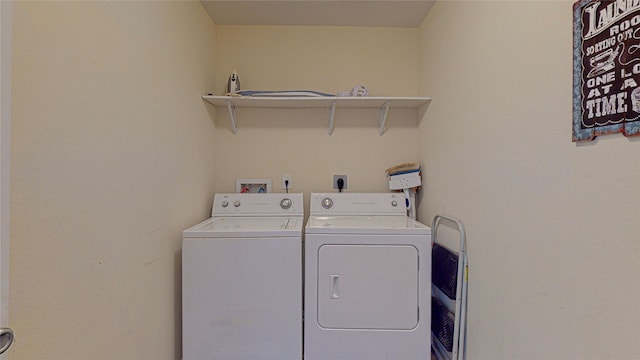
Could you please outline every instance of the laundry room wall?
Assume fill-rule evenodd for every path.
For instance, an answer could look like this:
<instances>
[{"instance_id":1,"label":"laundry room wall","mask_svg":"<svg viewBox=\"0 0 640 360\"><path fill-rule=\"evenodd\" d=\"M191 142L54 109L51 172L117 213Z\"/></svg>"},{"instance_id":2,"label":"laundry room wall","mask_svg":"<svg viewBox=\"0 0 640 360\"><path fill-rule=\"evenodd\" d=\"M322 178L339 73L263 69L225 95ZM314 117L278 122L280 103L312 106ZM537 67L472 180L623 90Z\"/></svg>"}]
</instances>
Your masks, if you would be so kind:
<instances>
[{"instance_id":1,"label":"laundry room wall","mask_svg":"<svg viewBox=\"0 0 640 360\"><path fill-rule=\"evenodd\" d=\"M420 94L434 98L419 128L419 154L425 170L424 188L419 214L426 223L438 212L461 218L467 229L469 262L468 359L640 359L640 307L640 283L637 279L640 269L640 139L611 134L586 143L572 143L572 1L484 2L437 1L421 26L420 75Z\"/></svg>"},{"instance_id":2,"label":"laundry room wall","mask_svg":"<svg viewBox=\"0 0 640 360\"><path fill-rule=\"evenodd\" d=\"M18 339L10 351L10 359L179 359L181 352L180 254L182 230L208 216L215 188L214 165L215 114L199 98L215 84L215 25L198 1L182 2L15 2L13 21L13 102L11 178L10 302L9 314Z\"/></svg>"},{"instance_id":3,"label":"laundry room wall","mask_svg":"<svg viewBox=\"0 0 640 360\"><path fill-rule=\"evenodd\" d=\"M237 108L238 134L232 133L226 108L218 108L216 138L216 182L220 191L235 191L235 178L271 178L274 192L283 192L281 181L282 174L292 175L292 191L305 192L332 191L333 174L347 174L347 191L388 191L385 168L406 161L415 161L417 152L417 111L390 109L388 117L388 131L382 136L378 135L379 113L377 109L336 109L334 135L328 136L329 109L269 109ZM217 26L217 80L215 94L224 94L228 75L236 68L243 89L264 90L292 90L307 89L335 94L361 84L368 88L371 96L417 96L417 82L418 28L281 26Z\"/></svg>"}]
</instances>

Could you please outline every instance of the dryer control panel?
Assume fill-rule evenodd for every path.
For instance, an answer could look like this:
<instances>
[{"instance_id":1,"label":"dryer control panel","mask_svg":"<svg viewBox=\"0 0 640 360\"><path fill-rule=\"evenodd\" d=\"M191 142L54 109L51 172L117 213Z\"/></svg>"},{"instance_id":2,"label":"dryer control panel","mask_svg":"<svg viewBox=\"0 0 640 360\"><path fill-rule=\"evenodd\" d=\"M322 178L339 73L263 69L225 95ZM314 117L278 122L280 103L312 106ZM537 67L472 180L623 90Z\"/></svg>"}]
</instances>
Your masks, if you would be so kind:
<instances>
[{"instance_id":1,"label":"dryer control panel","mask_svg":"<svg viewBox=\"0 0 640 360\"><path fill-rule=\"evenodd\" d=\"M214 200L212 208L212 216L303 216L303 197L302 193L234 193L219 193L214 196Z\"/></svg>"},{"instance_id":2,"label":"dryer control panel","mask_svg":"<svg viewBox=\"0 0 640 360\"><path fill-rule=\"evenodd\" d=\"M406 215L405 199L404 194L400 193L312 193L310 203L310 216L334 215L359 215L364 216L387 215Z\"/></svg>"}]
</instances>

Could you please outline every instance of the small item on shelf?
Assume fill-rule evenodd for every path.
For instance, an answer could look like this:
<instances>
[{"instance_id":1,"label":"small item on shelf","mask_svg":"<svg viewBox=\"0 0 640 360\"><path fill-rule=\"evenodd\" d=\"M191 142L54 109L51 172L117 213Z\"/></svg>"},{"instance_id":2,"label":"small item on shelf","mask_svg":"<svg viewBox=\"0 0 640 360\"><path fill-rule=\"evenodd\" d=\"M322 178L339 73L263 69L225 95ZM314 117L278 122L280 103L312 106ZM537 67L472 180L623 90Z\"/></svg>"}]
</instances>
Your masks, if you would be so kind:
<instances>
[{"instance_id":1,"label":"small item on shelf","mask_svg":"<svg viewBox=\"0 0 640 360\"><path fill-rule=\"evenodd\" d=\"M344 97L352 96L355 97L364 97L369 96L369 90L363 85L357 85L350 91L341 92L337 94L337 96Z\"/></svg>"},{"instance_id":2,"label":"small item on shelf","mask_svg":"<svg viewBox=\"0 0 640 360\"><path fill-rule=\"evenodd\" d=\"M229 77L227 85L227 94L232 95L236 93L241 89L239 77L236 70L235 68Z\"/></svg>"}]
</instances>

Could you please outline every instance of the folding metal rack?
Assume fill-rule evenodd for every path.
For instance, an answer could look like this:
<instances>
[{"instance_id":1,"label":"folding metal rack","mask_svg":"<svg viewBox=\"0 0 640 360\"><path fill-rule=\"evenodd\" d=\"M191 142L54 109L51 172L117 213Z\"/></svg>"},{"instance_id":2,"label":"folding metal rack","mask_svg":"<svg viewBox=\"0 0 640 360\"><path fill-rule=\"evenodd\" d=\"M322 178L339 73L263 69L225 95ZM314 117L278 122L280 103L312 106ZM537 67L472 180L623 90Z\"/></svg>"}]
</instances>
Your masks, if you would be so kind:
<instances>
[{"instance_id":1,"label":"folding metal rack","mask_svg":"<svg viewBox=\"0 0 640 360\"><path fill-rule=\"evenodd\" d=\"M431 229L432 233L432 318L431 322L432 354L438 360L461 360L465 358L466 314L467 300L468 268L468 262L466 250L466 237L463 225L459 220L441 215L436 215L433 220ZM460 235L460 243L458 252L449 249L437 241L437 229L443 220L455 224Z\"/></svg>"}]
</instances>

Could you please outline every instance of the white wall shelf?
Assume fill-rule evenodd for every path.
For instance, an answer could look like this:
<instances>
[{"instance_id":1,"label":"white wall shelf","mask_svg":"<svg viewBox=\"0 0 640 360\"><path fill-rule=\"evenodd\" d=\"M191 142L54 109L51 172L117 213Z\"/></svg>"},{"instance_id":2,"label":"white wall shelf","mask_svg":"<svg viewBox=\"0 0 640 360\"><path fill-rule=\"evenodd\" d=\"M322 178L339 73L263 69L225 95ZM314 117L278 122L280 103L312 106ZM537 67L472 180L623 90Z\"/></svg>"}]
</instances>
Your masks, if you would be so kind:
<instances>
[{"instance_id":1,"label":"white wall shelf","mask_svg":"<svg viewBox=\"0 0 640 360\"><path fill-rule=\"evenodd\" d=\"M273 97L221 96L205 95L202 99L217 107L226 107L228 110L234 134L237 134L237 123L236 108L241 107L264 108L311 108L326 109L329 114L328 134L332 135L334 128L335 108L367 109L376 108L380 110L379 121L379 135L384 135L387 115L390 108L405 109L418 109L418 121L423 117L431 101L430 97Z\"/></svg>"}]
</instances>

